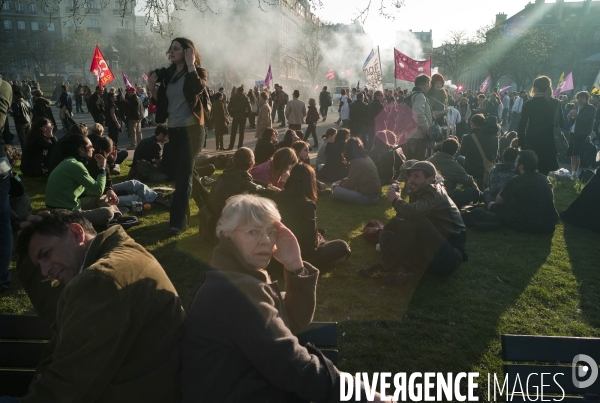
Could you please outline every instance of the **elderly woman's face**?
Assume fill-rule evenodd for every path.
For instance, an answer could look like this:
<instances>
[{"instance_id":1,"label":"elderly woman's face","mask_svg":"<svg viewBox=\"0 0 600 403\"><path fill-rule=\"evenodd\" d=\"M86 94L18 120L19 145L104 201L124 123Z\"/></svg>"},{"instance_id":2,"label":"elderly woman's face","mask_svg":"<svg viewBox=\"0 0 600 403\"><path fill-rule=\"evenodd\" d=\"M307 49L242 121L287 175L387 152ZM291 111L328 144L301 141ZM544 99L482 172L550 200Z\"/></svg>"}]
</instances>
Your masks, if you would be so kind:
<instances>
[{"instance_id":1,"label":"elderly woman's face","mask_svg":"<svg viewBox=\"0 0 600 403\"><path fill-rule=\"evenodd\" d=\"M249 224L241 224L230 234L230 238L239 252L244 262L254 270L265 269L268 265L272 256L274 247L276 240L276 229L272 223L266 224L262 223L253 223Z\"/></svg>"}]
</instances>

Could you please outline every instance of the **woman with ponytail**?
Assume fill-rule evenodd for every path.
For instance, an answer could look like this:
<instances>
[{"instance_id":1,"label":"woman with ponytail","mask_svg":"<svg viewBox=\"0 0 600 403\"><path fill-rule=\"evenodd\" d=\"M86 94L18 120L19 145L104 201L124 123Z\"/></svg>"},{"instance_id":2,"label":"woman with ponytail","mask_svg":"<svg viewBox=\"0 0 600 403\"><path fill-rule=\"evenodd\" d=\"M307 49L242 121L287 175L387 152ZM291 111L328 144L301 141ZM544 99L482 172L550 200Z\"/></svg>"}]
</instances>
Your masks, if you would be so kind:
<instances>
[{"instance_id":1,"label":"woman with ponytail","mask_svg":"<svg viewBox=\"0 0 600 403\"><path fill-rule=\"evenodd\" d=\"M558 113L559 123L560 127L564 125L564 120L561 103L552 97L552 81L546 76L539 76L534 80L530 99L523 105L521 118L518 129L518 141L519 147L523 150L531 150L535 152L538 157L538 171L546 176L551 171L557 170L559 167L554 139L554 126L555 114Z\"/></svg>"}]
</instances>

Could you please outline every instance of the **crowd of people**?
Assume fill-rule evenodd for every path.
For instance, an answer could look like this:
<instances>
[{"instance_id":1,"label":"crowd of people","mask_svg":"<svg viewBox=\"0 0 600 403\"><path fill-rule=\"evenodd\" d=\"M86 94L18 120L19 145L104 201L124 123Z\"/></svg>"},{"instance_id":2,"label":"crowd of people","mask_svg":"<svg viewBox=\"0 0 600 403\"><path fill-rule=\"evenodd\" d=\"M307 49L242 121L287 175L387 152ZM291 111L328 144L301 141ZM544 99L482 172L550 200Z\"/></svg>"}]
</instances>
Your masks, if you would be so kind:
<instances>
[{"instance_id":1,"label":"crowd of people","mask_svg":"<svg viewBox=\"0 0 600 403\"><path fill-rule=\"evenodd\" d=\"M76 114L85 103L96 124L90 129L74 121L68 85L63 85L59 101L65 135L57 140L55 119L39 88L26 93L0 79L0 127L12 114L22 150L21 171L26 176L47 176L44 211L21 218L16 247L19 277L40 318L54 329L53 341L24 402L85 400L106 401L339 401L339 371L316 347L300 345L295 335L311 323L316 307L317 277L352 256L346 240L326 240L327 230L316 221L319 196L369 209L385 198L396 213L378 235L380 261L358 271L357 275L391 286L402 286L424 275L451 276L468 258L464 207L482 209L507 228L532 234L552 233L559 218L548 173L559 168L555 139L555 122L569 135L569 151L574 179L583 165L583 146L597 140L599 114L587 91L575 95L576 104L553 98L550 78L536 77L531 93L507 94L447 93L442 75L416 77L412 91L355 89L341 91L338 126L328 128L319 147L315 127L326 120L333 98L324 86L317 100L302 101L299 89L291 97L276 83L275 90L237 87L229 94L206 90L207 73L191 40L176 37L167 52L170 66L149 73L147 90L128 87L124 93L97 87L93 94L76 90ZM163 203L170 211L169 233L177 236L189 227L191 197L198 203L203 241L215 244L210 269L186 314L174 287L160 263L123 230L138 221L122 213L133 202ZM10 202L22 182L14 170L15 148L0 147L0 284L7 286L11 279L8 269L13 249ZM198 162L209 127L215 132L217 150L234 150L231 162L208 190L200 178L210 176L216 167ZM128 180L119 184L111 182L111 173L127 156L115 146L125 120L134 156ZM585 191L561 217L581 227L581 212L598 218L597 192ZM140 130L148 105L153 106L154 135L142 140ZM153 191L144 182L161 182L174 180L175 192L167 197ZM245 123L256 129L256 149L244 147ZM314 164L309 160L310 136L318 153ZM285 292L280 290L276 278L285 278ZM280 141L276 123L286 130ZM0 397L0 403L18 401L8 397ZM230 126L229 148L223 145ZM597 187L597 174L588 185Z\"/></svg>"}]
</instances>

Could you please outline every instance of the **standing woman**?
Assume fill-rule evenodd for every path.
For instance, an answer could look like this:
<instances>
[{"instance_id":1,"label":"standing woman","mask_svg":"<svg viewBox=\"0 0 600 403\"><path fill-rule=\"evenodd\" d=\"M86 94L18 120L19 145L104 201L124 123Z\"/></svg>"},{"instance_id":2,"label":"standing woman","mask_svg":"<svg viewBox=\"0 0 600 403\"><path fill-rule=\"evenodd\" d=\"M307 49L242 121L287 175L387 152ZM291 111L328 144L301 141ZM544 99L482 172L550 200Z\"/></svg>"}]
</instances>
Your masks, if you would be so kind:
<instances>
[{"instance_id":1,"label":"standing woman","mask_svg":"<svg viewBox=\"0 0 600 403\"><path fill-rule=\"evenodd\" d=\"M195 160L200 151L206 135L204 110L200 95L206 90L207 71L201 67L201 58L192 41L186 38L175 38L171 43L167 55L171 64L168 68L160 70L158 76L155 71L148 75L149 89L154 102L157 106L156 123L164 123L168 117L169 139L172 148L177 151L180 157L175 168L175 190L170 207L170 235L178 235L188 228L189 213L189 200L192 188L192 175Z\"/></svg>"},{"instance_id":2,"label":"standing woman","mask_svg":"<svg viewBox=\"0 0 600 403\"><path fill-rule=\"evenodd\" d=\"M540 76L533 81L532 98L523 105L518 131L518 144L522 150L531 150L535 152L538 157L538 171L546 176L551 171L559 169L557 157L557 153L554 141L554 120L557 113L560 127L564 126L564 121L562 108L558 100L552 98L552 84L550 79L546 76Z\"/></svg>"},{"instance_id":3,"label":"standing woman","mask_svg":"<svg viewBox=\"0 0 600 403\"><path fill-rule=\"evenodd\" d=\"M251 88L248 92L248 98L251 106L251 110L250 114L248 118L250 126L249 125L250 129L255 129L256 127L256 118L258 110L258 102L254 92Z\"/></svg>"},{"instance_id":4,"label":"standing woman","mask_svg":"<svg viewBox=\"0 0 600 403\"><path fill-rule=\"evenodd\" d=\"M216 150L225 150L223 143L223 136L228 133L228 123L227 118L228 118L223 100L223 93L217 92L214 96L214 101L212 111L212 118L214 125L216 145Z\"/></svg>"},{"instance_id":5,"label":"standing woman","mask_svg":"<svg viewBox=\"0 0 600 403\"><path fill-rule=\"evenodd\" d=\"M271 108L268 102L269 96L268 92L262 91L259 96L259 104L257 124L256 132L255 137L261 139L263 131L267 128L272 128L271 112Z\"/></svg>"},{"instance_id":6,"label":"standing woman","mask_svg":"<svg viewBox=\"0 0 600 403\"><path fill-rule=\"evenodd\" d=\"M341 120L343 128L344 127L348 127L349 113L349 103L346 89L342 89L341 92L340 105L341 103L340 116L339 120Z\"/></svg>"}]
</instances>

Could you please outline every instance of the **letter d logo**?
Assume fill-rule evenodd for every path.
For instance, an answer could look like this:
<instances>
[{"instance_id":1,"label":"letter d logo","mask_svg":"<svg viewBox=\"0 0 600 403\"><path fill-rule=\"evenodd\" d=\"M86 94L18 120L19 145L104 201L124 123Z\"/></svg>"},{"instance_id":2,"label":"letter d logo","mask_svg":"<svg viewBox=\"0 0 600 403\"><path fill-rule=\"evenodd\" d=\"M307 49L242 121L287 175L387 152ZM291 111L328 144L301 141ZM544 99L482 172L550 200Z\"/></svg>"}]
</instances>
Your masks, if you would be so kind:
<instances>
[{"instance_id":1,"label":"letter d logo","mask_svg":"<svg viewBox=\"0 0 600 403\"><path fill-rule=\"evenodd\" d=\"M575 356L572 363L572 378L574 386L581 389L586 388L592 385L596 380L598 376L598 366L594 359L587 355L583 354L578 354L580 355ZM588 369L591 369L591 373L589 377L586 381L579 381L578 377L579 378L585 377L588 373ZM577 362L584 362L589 366L577 366Z\"/></svg>"}]
</instances>

